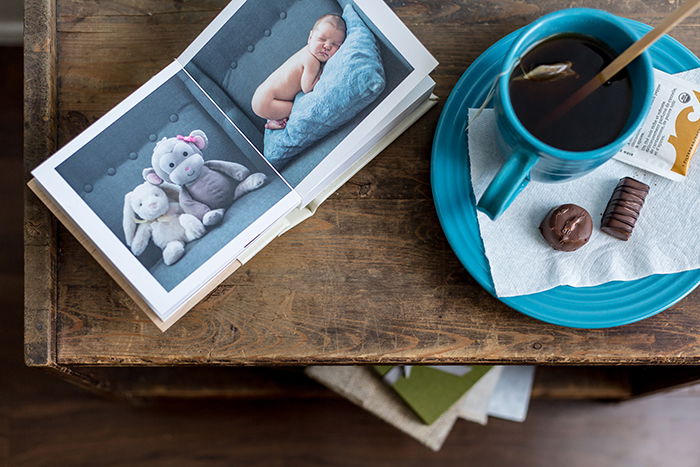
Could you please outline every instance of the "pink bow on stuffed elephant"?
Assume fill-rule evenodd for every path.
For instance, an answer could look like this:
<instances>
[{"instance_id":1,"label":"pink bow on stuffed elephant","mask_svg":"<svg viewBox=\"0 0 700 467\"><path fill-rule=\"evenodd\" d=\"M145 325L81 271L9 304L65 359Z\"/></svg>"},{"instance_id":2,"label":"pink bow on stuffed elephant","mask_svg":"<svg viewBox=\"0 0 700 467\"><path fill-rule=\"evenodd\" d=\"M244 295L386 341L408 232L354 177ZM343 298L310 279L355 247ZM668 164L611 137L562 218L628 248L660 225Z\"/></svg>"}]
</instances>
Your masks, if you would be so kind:
<instances>
[{"instance_id":1,"label":"pink bow on stuffed elephant","mask_svg":"<svg viewBox=\"0 0 700 467\"><path fill-rule=\"evenodd\" d=\"M207 144L206 139L201 136L197 135L193 136L193 135L186 136L178 135L175 137L179 140L195 144L200 150L204 150Z\"/></svg>"}]
</instances>

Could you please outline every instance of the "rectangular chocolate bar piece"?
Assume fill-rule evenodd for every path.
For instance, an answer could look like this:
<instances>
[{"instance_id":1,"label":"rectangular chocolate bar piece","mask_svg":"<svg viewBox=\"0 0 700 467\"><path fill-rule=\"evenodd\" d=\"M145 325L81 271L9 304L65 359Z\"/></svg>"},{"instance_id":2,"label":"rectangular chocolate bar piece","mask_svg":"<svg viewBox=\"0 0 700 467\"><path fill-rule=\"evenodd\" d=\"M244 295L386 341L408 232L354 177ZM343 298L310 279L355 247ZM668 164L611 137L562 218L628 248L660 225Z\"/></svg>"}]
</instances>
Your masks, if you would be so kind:
<instances>
[{"instance_id":1,"label":"rectangular chocolate bar piece","mask_svg":"<svg viewBox=\"0 0 700 467\"><path fill-rule=\"evenodd\" d=\"M630 238L649 190L649 186L639 181L629 177L623 177L618 183L604 212L601 224L601 230L606 233L614 237L625 241Z\"/></svg>"}]
</instances>

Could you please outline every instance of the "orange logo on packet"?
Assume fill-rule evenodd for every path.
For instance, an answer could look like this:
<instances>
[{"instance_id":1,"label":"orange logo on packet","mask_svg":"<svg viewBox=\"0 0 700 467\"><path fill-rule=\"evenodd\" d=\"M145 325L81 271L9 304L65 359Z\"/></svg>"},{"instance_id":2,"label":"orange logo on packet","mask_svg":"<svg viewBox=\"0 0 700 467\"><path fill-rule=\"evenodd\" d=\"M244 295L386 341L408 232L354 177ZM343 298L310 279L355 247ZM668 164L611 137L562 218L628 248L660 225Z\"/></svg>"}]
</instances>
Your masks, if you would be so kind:
<instances>
[{"instance_id":1,"label":"orange logo on packet","mask_svg":"<svg viewBox=\"0 0 700 467\"><path fill-rule=\"evenodd\" d=\"M678 115L675 122L675 129L676 135L669 136L668 142L675 147L676 155L675 161L671 169L672 171L683 175L687 175L690 159L695 152L700 141L698 137L700 133L700 118L695 121L689 120L688 116L694 109L692 105L681 110ZM693 91L697 99L700 100L700 93Z\"/></svg>"}]
</instances>

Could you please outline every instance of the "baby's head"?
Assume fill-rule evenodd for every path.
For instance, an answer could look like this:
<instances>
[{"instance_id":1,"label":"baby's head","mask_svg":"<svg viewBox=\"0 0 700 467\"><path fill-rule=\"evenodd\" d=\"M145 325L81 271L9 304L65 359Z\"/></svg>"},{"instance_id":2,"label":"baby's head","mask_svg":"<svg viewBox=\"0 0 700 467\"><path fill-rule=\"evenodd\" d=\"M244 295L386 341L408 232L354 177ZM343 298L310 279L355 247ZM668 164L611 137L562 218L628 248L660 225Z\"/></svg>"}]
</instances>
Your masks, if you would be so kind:
<instances>
[{"instance_id":1,"label":"baby's head","mask_svg":"<svg viewBox=\"0 0 700 467\"><path fill-rule=\"evenodd\" d=\"M321 62L325 62L336 53L338 49L345 39L346 33L346 26L344 20L339 15L331 14L327 14L318 19L310 32L307 44L311 54Z\"/></svg>"}]
</instances>

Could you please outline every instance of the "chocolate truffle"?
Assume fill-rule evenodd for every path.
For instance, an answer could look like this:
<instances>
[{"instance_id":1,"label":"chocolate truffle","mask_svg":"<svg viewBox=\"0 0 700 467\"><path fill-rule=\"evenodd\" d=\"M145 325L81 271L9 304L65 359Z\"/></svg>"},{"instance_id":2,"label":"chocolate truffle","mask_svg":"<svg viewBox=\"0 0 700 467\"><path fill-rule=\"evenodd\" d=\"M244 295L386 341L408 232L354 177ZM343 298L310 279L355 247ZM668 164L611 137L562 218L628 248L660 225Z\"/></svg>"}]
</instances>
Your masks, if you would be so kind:
<instances>
[{"instance_id":1,"label":"chocolate truffle","mask_svg":"<svg viewBox=\"0 0 700 467\"><path fill-rule=\"evenodd\" d=\"M606 233L616 238L626 241L631 237L632 233L645 199L649 191L649 186L643 183L629 177L623 177L618 183L604 212L601 224L601 230Z\"/></svg>"},{"instance_id":2,"label":"chocolate truffle","mask_svg":"<svg viewBox=\"0 0 700 467\"><path fill-rule=\"evenodd\" d=\"M547 242L552 248L562 251L575 251L587 243L590 238L592 231L592 219L589 213L583 208L574 204L565 204L553 209L552 209L542 221L539 228L542 235Z\"/></svg>"}]
</instances>

